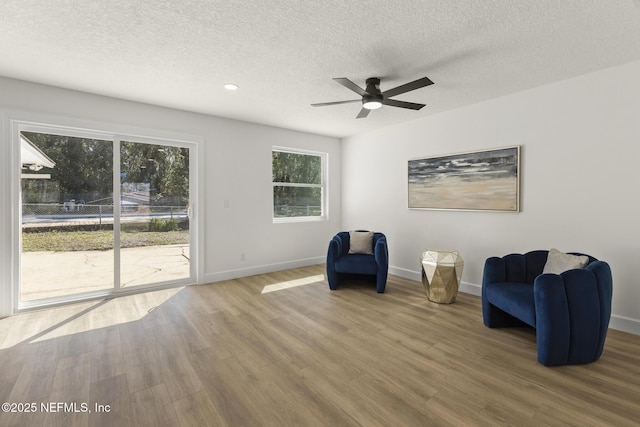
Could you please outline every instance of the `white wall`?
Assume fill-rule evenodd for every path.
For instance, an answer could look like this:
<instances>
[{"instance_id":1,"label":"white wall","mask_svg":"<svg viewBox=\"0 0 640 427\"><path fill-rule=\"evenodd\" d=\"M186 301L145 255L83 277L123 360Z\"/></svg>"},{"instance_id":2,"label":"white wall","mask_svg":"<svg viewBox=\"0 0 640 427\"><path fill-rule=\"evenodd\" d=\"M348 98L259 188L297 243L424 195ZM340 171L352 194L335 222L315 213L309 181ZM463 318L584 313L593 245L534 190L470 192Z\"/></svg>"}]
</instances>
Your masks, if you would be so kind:
<instances>
[{"instance_id":1,"label":"white wall","mask_svg":"<svg viewBox=\"0 0 640 427\"><path fill-rule=\"evenodd\" d=\"M340 229L341 212L340 207L340 143L338 139L153 106L24 82L0 77L0 256L0 316L9 314L7 308L11 283L9 256L12 250L10 237L12 228L10 200L10 170L8 122L12 115L58 116L66 120L112 125L140 129L198 136L203 142L199 152L205 159L199 159L204 166L201 176L202 200L196 202L204 205L204 227L199 236L202 242L200 277L199 281L203 283L302 265L324 262L328 242L333 234ZM327 152L329 160L329 195L330 215L328 221L300 223L272 224L271 149L273 145ZM241 262L241 253L245 253L245 260Z\"/></svg>"},{"instance_id":2,"label":"white wall","mask_svg":"<svg viewBox=\"0 0 640 427\"><path fill-rule=\"evenodd\" d=\"M462 290L479 295L484 260L490 256L554 247L564 251L581 251L611 263L614 279L612 327L640 334L640 276L636 259L640 252L640 227L637 218L640 212L640 196L638 172L640 156L640 61L388 128L348 138L343 141L342 160L343 229L366 228L382 231L388 236L391 272L419 280L419 257L424 247L454 248L460 251L465 261ZM502 147L522 145L521 190L521 213L412 210L407 209L407 159Z\"/></svg>"},{"instance_id":3,"label":"white wall","mask_svg":"<svg viewBox=\"0 0 640 427\"><path fill-rule=\"evenodd\" d=\"M223 126L219 126L207 147L207 157L213 164L206 179L206 183L216 183L206 192L206 203L207 281L211 281L297 266L324 262L329 239L340 229L340 144L338 139L313 135L241 122L228 122ZM272 211L271 149L273 145L328 152L329 174L329 220L321 222L285 223L272 224ZM240 253L245 253L246 261L240 261ZM223 207L228 200L228 208Z\"/></svg>"}]
</instances>

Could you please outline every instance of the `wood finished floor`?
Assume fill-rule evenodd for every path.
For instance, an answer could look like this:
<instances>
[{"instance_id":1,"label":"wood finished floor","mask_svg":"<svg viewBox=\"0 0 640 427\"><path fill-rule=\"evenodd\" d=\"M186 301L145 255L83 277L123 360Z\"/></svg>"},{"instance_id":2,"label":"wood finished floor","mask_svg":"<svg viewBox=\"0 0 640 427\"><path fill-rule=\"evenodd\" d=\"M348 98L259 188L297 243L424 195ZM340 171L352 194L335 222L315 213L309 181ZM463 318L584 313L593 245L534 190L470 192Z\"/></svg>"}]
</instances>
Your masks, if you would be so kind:
<instances>
[{"instance_id":1,"label":"wood finished floor","mask_svg":"<svg viewBox=\"0 0 640 427\"><path fill-rule=\"evenodd\" d=\"M458 426L637 425L640 420L640 337L610 329L602 358L594 364L547 368L537 362L533 329L488 329L482 325L480 298L460 293L452 306L427 302L421 283L390 276L385 294L376 294L374 285L356 281L331 292L322 277L324 266L319 265L206 285L148 293L104 301L96 301L23 314L0 320L0 402L37 405L37 413L0 413L0 426ZM92 412L42 412L40 404L85 403ZM96 412L94 404L109 405L110 412ZM262 293L268 284L285 289Z\"/></svg>"}]
</instances>

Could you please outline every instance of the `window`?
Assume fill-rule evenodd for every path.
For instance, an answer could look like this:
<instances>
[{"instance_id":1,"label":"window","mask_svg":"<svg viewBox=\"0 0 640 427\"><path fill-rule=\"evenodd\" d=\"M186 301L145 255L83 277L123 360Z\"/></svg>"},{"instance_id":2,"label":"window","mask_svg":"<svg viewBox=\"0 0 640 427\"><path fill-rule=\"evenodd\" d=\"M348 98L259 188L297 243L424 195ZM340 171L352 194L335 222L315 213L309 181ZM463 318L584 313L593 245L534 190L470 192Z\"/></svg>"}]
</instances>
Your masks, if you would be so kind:
<instances>
[{"instance_id":1,"label":"window","mask_svg":"<svg viewBox=\"0 0 640 427\"><path fill-rule=\"evenodd\" d=\"M325 175L326 153L320 153L274 147L272 151L273 210L274 222L287 222L293 220L307 220L322 219L326 218L325 207L325 198L326 194L325 181Z\"/></svg>"}]
</instances>

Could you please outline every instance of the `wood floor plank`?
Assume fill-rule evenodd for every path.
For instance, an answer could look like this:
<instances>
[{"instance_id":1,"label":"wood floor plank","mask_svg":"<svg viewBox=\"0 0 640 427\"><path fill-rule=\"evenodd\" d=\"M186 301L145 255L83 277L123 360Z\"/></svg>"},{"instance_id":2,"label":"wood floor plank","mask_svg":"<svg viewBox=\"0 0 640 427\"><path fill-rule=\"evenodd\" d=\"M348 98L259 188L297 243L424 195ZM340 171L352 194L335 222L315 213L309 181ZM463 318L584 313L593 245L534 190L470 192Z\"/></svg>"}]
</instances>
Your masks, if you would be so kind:
<instances>
[{"instance_id":1,"label":"wood floor plank","mask_svg":"<svg viewBox=\"0 0 640 427\"><path fill-rule=\"evenodd\" d=\"M170 398L172 402L178 400L202 390L203 386L197 374L189 360L188 353L182 348L169 345L163 348L160 353L160 365L162 368L162 375Z\"/></svg>"},{"instance_id":2,"label":"wood floor plank","mask_svg":"<svg viewBox=\"0 0 640 427\"><path fill-rule=\"evenodd\" d=\"M178 419L172 404L166 384L159 384L154 386L131 394L130 399L132 421L131 425L138 426L142 426L175 427L178 423Z\"/></svg>"},{"instance_id":3,"label":"wood floor plank","mask_svg":"<svg viewBox=\"0 0 640 427\"><path fill-rule=\"evenodd\" d=\"M174 409L179 422L179 426L184 427L220 427L226 425L223 419L209 398L207 392L203 390L173 402Z\"/></svg>"},{"instance_id":4,"label":"wood floor plank","mask_svg":"<svg viewBox=\"0 0 640 427\"><path fill-rule=\"evenodd\" d=\"M241 383L229 367L229 362L233 357L220 359L209 350L204 350L189 355L193 366L203 384L205 390L215 409L212 418L221 418L221 426L253 426L255 418L260 414L251 414L244 403L245 389L246 385Z\"/></svg>"},{"instance_id":5,"label":"wood floor plank","mask_svg":"<svg viewBox=\"0 0 640 427\"><path fill-rule=\"evenodd\" d=\"M547 368L537 362L535 331L530 328L489 329L483 326L480 297L459 293L455 304L441 305L427 301L421 283L389 275L386 293L378 294L373 283L356 279L331 292L324 277L324 264L230 280L214 284L165 290L26 313L0 320L0 401L42 404L80 402L90 404L92 412L56 411L26 414L0 413L1 426L163 426L411 426L566 425L635 426L640 418L640 337L610 329L602 358L592 364ZM95 412L95 403L110 411Z\"/></svg>"},{"instance_id":6,"label":"wood floor plank","mask_svg":"<svg viewBox=\"0 0 640 427\"><path fill-rule=\"evenodd\" d=\"M132 425L134 419L131 407L131 400L127 381L126 374L121 374L112 377L96 381L91 383L88 401L90 413L89 416L90 426L125 426Z\"/></svg>"}]
</instances>

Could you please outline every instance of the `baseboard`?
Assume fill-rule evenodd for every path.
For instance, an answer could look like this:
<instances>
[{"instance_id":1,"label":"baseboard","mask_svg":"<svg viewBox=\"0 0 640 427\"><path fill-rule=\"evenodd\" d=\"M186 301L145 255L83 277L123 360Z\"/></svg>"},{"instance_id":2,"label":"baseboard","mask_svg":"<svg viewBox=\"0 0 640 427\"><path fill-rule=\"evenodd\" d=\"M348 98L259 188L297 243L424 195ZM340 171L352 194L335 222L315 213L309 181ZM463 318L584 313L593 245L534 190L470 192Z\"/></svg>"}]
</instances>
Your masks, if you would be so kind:
<instances>
[{"instance_id":1,"label":"baseboard","mask_svg":"<svg viewBox=\"0 0 640 427\"><path fill-rule=\"evenodd\" d=\"M640 319L628 318L628 317L612 314L609 326L610 328L630 333L636 335L640 335Z\"/></svg>"},{"instance_id":2,"label":"baseboard","mask_svg":"<svg viewBox=\"0 0 640 427\"><path fill-rule=\"evenodd\" d=\"M389 273L407 279L421 282L422 279L421 272L406 269L397 267L389 266ZM459 286L459 292L461 292L477 296L481 296L481 286L473 283L462 281Z\"/></svg>"},{"instance_id":3,"label":"baseboard","mask_svg":"<svg viewBox=\"0 0 640 427\"><path fill-rule=\"evenodd\" d=\"M391 266L389 266L388 273L397 276L407 279L417 281L421 281L421 273L412 270Z\"/></svg>"},{"instance_id":4,"label":"baseboard","mask_svg":"<svg viewBox=\"0 0 640 427\"><path fill-rule=\"evenodd\" d=\"M323 256L319 257L309 258L290 261L279 263L268 264L238 269L229 270L213 273L204 274L200 283L201 284L212 283L244 277L273 272L283 270L302 267L324 263L327 259Z\"/></svg>"},{"instance_id":5,"label":"baseboard","mask_svg":"<svg viewBox=\"0 0 640 427\"><path fill-rule=\"evenodd\" d=\"M482 288L481 285L476 284L468 282L462 281L459 287L459 291L462 292L476 296L480 297L482 292Z\"/></svg>"}]
</instances>

